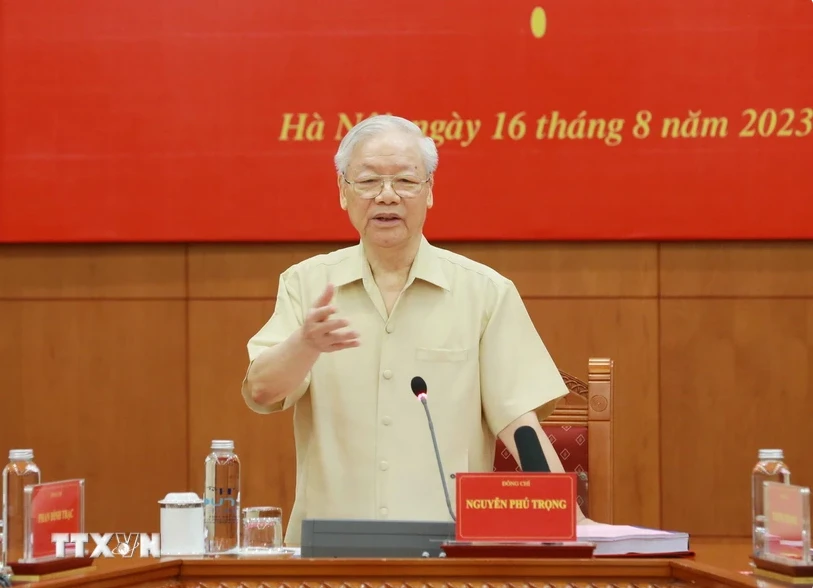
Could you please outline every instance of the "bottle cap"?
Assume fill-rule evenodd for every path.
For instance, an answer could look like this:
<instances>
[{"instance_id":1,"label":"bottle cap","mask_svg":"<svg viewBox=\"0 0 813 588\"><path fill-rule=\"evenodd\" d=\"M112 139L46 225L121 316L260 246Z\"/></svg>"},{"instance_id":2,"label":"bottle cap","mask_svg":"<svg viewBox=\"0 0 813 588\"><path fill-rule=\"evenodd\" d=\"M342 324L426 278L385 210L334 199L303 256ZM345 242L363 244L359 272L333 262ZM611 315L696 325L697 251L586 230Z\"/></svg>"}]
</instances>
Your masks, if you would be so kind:
<instances>
[{"instance_id":1,"label":"bottle cap","mask_svg":"<svg viewBox=\"0 0 813 588\"><path fill-rule=\"evenodd\" d=\"M759 449L758 456L759 460L780 460L784 459L783 450L779 449Z\"/></svg>"},{"instance_id":2,"label":"bottle cap","mask_svg":"<svg viewBox=\"0 0 813 588\"><path fill-rule=\"evenodd\" d=\"M213 440L211 446L211 450L223 450L234 451L234 440Z\"/></svg>"},{"instance_id":3,"label":"bottle cap","mask_svg":"<svg viewBox=\"0 0 813 588\"><path fill-rule=\"evenodd\" d=\"M9 460L32 460L34 456L33 449L12 449L9 453Z\"/></svg>"}]
</instances>

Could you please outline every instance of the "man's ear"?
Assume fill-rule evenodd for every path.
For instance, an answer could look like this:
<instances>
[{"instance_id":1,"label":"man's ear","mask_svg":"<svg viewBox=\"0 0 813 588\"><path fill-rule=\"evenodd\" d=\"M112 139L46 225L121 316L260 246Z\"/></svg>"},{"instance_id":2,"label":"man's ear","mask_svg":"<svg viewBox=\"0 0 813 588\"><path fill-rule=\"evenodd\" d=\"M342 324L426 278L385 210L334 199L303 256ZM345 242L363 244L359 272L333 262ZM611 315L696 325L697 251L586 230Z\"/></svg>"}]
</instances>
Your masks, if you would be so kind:
<instances>
[{"instance_id":1,"label":"man's ear","mask_svg":"<svg viewBox=\"0 0 813 588\"><path fill-rule=\"evenodd\" d=\"M434 176L430 176L428 184L429 188L429 193L427 197L427 209L431 209L433 205L433 196L434 180Z\"/></svg>"},{"instance_id":2,"label":"man's ear","mask_svg":"<svg viewBox=\"0 0 813 588\"><path fill-rule=\"evenodd\" d=\"M339 189L339 196L340 206L343 210L347 210L347 202L346 198L344 194L344 185L343 176L340 172L337 176L337 185Z\"/></svg>"}]
</instances>

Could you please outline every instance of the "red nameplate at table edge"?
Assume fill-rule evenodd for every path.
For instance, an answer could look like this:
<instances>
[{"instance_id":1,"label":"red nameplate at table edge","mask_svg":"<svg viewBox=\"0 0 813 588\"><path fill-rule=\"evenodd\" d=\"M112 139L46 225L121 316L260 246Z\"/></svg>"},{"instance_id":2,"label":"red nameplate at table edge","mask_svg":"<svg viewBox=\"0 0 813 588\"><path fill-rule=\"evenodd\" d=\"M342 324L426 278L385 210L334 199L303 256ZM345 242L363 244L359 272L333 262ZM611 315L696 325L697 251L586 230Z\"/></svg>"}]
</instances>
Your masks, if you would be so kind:
<instances>
[{"instance_id":1,"label":"red nameplate at table edge","mask_svg":"<svg viewBox=\"0 0 813 588\"><path fill-rule=\"evenodd\" d=\"M29 528L33 533L33 539L31 547L31 558L37 560L55 557L55 545L52 541L52 533L74 533L83 532L84 478L44 483L26 488L26 492L31 494L25 498L30 499Z\"/></svg>"},{"instance_id":2,"label":"red nameplate at table edge","mask_svg":"<svg viewBox=\"0 0 813 588\"><path fill-rule=\"evenodd\" d=\"M809 515L804 512L809 504L810 489L805 487L777 482L769 482L765 484L763 497L765 518L764 552L773 556L791 560L802 560L804 556L803 541Z\"/></svg>"},{"instance_id":3,"label":"red nameplate at table edge","mask_svg":"<svg viewBox=\"0 0 813 588\"><path fill-rule=\"evenodd\" d=\"M577 478L575 473L496 473L456 473L456 541L576 541Z\"/></svg>"}]
</instances>

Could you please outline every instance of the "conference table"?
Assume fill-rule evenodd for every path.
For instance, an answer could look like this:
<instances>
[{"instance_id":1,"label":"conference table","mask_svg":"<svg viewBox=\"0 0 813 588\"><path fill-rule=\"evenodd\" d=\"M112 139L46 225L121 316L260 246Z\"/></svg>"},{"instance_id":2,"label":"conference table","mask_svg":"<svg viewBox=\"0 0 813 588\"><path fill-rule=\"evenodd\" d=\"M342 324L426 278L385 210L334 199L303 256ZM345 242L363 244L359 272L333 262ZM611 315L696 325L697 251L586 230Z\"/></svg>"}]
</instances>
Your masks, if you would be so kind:
<instances>
[{"instance_id":1,"label":"conference table","mask_svg":"<svg viewBox=\"0 0 813 588\"><path fill-rule=\"evenodd\" d=\"M170 558L116 558L95 560L93 569L63 577L16 585L43 588L390 588L582 588L590 587L634 588L723 588L771 588L784 585L773 581L766 581L752 575L749 558L750 545L747 539L703 539L692 539L692 548L696 555L690 559L631 558L555 559L479 559L457 558L391 559L272 558L245 556Z\"/></svg>"}]
</instances>

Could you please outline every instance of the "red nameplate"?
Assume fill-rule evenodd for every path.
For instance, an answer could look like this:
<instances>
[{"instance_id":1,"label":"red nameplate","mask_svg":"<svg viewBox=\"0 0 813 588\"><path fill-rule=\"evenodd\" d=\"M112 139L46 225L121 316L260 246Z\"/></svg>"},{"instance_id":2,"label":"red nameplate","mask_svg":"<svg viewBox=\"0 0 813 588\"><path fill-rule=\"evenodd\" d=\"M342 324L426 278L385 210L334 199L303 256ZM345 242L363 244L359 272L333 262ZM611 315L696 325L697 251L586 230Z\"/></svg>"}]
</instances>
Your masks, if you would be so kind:
<instances>
[{"instance_id":1,"label":"red nameplate","mask_svg":"<svg viewBox=\"0 0 813 588\"><path fill-rule=\"evenodd\" d=\"M457 473L456 478L456 540L461 541L576 541L576 513L577 481L575 473L496 473Z\"/></svg>"},{"instance_id":2,"label":"red nameplate","mask_svg":"<svg viewBox=\"0 0 813 588\"><path fill-rule=\"evenodd\" d=\"M809 505L810 489L805 487L777 482L767 482L764 489L764 503L765 525L764 549L766 553L784 560L804 560L804 537L810 524Z\"/></svg>"},{"instance_id":3,"label":"red nameplate","mask_svg":"<svg viewBox=\"0 0 813 588\"><path fill-rule=\"evenodd\" d=\"M28 506L28 523L26 527L33 535L31 543L31 552L28 557L29 561L55 557L55 545L52 541L52 533L83 533L84 479L62 481L45 483L26 487Z\"/></svg>"}]
</instances>

